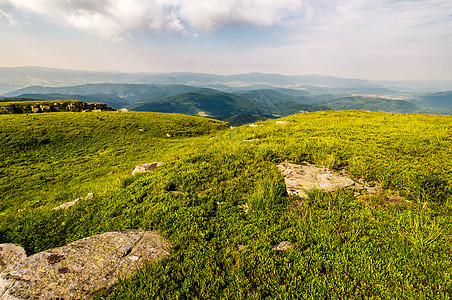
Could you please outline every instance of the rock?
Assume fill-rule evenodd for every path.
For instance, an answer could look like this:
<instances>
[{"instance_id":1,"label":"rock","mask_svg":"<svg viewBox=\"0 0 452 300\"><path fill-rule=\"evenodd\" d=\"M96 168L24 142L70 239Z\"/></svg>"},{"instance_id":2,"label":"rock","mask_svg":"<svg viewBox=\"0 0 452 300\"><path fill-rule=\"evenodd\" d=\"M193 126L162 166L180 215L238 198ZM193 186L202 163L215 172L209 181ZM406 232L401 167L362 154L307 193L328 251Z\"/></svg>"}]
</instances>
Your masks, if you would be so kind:
<instances>
[{"instance_id":1,"label":"rock","mask_svg":"<svg viewBox=\"0 0 452 300\"><path fill-rule=\"evenodd\" d=\"M276 121L276 124L287 124L291 122L285 121Z\"/></svg>"},{"instance_id":2,"label":"rock","mask_svg":"<svg viewBox=\"0 0 452 300\"><path fill-rule=\"evenodd\" d=\"M6 243L8 244L0 244L0 273L4 271L8 266L23 259L27 257L27 256L26 252L24 248L16 244Z\"/></svg>"},{"instance_id":3,"label":"rock","mask_svg":"<svg viewBox=\"0 0 452 300\"><path fill-rule=\"evenodd\" d=\"M242 205L237 206L240 208L244 211L245 214L248 213L249 209L249 205L246 203Z\"/></svg>"},{"instance_id":4,"label":"rock","mask_svg":"<svg viewBox=\"0 0 452 300\"><path fill-rule=\"evenodd\" d=\"M110 232L79 240L66 246L45 251L32 255L8 267L0 276L0 299L88 299L90 295L99 290L108 288L117 283L119 278L127 278L147 261L159 260L169 254L169 243L155 231L135 230L126 230L118 232Z\"/></svg>"},{"instance_id":5,"label":"rock","mask_svg":"<svg viewBox=\"0 0 452 300\"><path fill-rule=\"evenodd\" d=\"M283 241L277 245L273 246L273 250L274 249L278 251L282 251L289 250L291 248L292 248L293 245L294 244L288 241Z\"/></svg>"},{"instance_id":6,"label":"rock","mask_svg":"<svg viewBox=\"0 0 452 300\"><path fill-rule=\"evenodd\" d=\"M138 173L143 173L148 172L159 167L164 163L162 162L154 162L152 163L148 163L137 166L135 168L132 173L132 175L134 175Z\"/></svg>"},{"instance_id":7,"label":"rock","mask_svg":"<svg viewBox=\"0 0 452 300\"><path fill-rule=\"evenodd\" d=\"M41 105L39 106L42 112L49 112L51 111L51 107L48 105Z\"/></svg>"},{"instance_id":8,"label":"rock","mask_svg":"<svg viewBox=\"0 0 452 300\"><path fill-rule=\"evenodd\" d=\"M346 176L337 173L327 169L311 165L306 163L301 165L284 162L277 166L278 170L282 173L286 184L287 192L290 194L295 194L301 197L307 197L306 191L315 188L319 188L326 192L332 192L339 188L346 188L355 186L355 182Z\"/></svg>"},{"instance_id":9,"label":"rock","mask_svg":"<svg viewBox=\"0 0 452 300\"><path fill-rule=\"evenodd\" d=\"M393 203L398 203L405 199L401 196L397 194L393 194L395 195L390 195L388 198L388 202Z\"/></svg>"},{"instance_id":10,"label":"rock","mask_svg":"<svg viewBox=\"0 0 452 300\"><path fill-rule=\"evenodd\" d=\"M92 193L88 193L86 197L85 197L81 199L88 200L94 198L94 194Z\"/></svg>"},{"instance_id":11,"label":"rock","mask_svg":"<svg viewBox=\"0 0 452 300\"><path fill-rule=\"evenodd\" d=\"M238 251L242 251L246 250L246 245L239 244L238 246L237 244L237 249Z\"/></svg>"},{"instance_id":12,"label":"rock","mask_svg":"<svg viewBox=\"0 0 452 300\"><path fill-rule=\"evenodd\" d=\"M122 108L117 111L124 112L128 112L130 111L126 108Z\"/></svg>"},{"instance_id":13,"label":"rock","mask_svg":"<svg viewBox=\"0 0 452 300\"><path fill-rule=\"evenodd\" d=\"M41 108L38 106L31 106L31 109L33 113L40 113L41 112Z\"/></svg>"},{"instance_id":14,"label":"rock","mask_svg":"<svg viewBox=\"0 0 452 300\"><path fill-rule=\"evenodd\" d=\"M8 112L9 113L14 113L14 108L12 107L7 106L5 107L1 107L0 109Z\"/></svg>"},{"instance_id":15,"label":"rock","mask_svg":"<svg viewBox=\"0 0 452 300\"><path fill-rule=\"evenodd\" d=\"M170 137L172 136L168 133L166 133L167 138L168 137Z\"/></svg>"},{"instance_id":16,"label":"rock","mask_svg":"<svg viewBox=\"0 0 452 300\"><path fill-rule=\"evenodd\" d=\"M264 125L261 125L263 124L257 125L253 123L254 124L250 124L249 127L259 127Z\"/></svg>"},{"instance_id":17,"label":"rock","mask_svg":"<svg viewBox=\"0 0 452 300\"><path fill-rule=\"evenodd\" d=\"M65 209L66 209L76 204L78 201L83 200L88 200L93 198L94 196L94 194L92 193L88 193L86 197L84 197L78 198L72 201L68 202L65 203L53 208L54 210Z\"/></svg>"}]
</instances>

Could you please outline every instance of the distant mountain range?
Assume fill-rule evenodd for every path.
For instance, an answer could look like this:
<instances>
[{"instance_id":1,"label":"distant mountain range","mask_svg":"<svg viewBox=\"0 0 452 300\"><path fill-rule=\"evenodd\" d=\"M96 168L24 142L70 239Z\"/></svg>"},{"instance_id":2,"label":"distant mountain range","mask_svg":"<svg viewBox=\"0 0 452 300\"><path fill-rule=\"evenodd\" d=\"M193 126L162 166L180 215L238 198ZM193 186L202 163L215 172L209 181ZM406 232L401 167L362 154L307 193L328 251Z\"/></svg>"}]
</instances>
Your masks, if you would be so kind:
<instances>
[{"instance_id":1,"label":"distant mountain range","mask_svg":"<svg viewBox=\"0 0 452 300\"><path fill-rule=\"evenodd\" d=\"M231 122L236 125L264 118L273 118L285 116L303 111L355 109L377 111L452 114L452 91L444 91L436 93L413 93L396 91L365 80L342 78L320 75L283 76L285 75L255 73L226 76L194 73L138 74L76 71L53 69L25 67L23 68L0 68L0 88L13 87L21 87L4 93L4 97L9 97L51 100L79 100L87 102L102 102L113 108L125 107L131 110L180 113L217 118Z\"/></svg>"},{"instance_id":2,"label":"distant mountain range","mask_svg":"<svg viewBox=\"0 0 452 300\"><path fill-rule=\"evenodd\" d=\"M320 93L325 93L329 90L346 93L386 93L392 91L414 91L418 92L427 91L438 91L452 90L452 80L404 81L378 81L372 82L367 80L338 77L314 74L290 76L275 74L252 73L233 75L219 75L196 73L131 73L80 71L38 67L17 67L13 68L0 68L0 95L29 86L59 87L99 83L124 83L147 84L162 84L166 85L175 84L208 87L228 92L230 88L237 89L260 89L270 87L288 88L300 90L306 90L311 93L320 88Z\"/></svg>"}]
</instances>

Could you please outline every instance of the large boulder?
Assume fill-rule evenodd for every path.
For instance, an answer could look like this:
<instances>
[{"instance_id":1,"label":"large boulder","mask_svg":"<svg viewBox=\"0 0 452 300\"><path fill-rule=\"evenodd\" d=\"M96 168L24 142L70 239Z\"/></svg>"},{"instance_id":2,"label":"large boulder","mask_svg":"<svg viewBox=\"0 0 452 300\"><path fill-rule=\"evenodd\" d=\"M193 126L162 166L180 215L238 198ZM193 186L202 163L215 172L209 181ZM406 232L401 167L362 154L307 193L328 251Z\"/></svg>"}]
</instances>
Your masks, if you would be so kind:
<instances>
[{"instance_id":1,"label":"large boulder","mask_svg":"<svg viewBox=\"0 0 452 300\"><path fill-rule=\"evenodd\" d=\"M284 178L288 194L295 194L301 197L307 197L306 191L315 188L321 189L326 192L332 192L339 188L346 188L355 186L355 182L347 176L339 174L331 170L306 163L300 165L284 162L277 166L278 169L282 174Z\"/></svg>"},{"instance_id":2,"label":"large boulder","mask_svg":"<svg viewBox=\"0 0 452 300\"><path fill-rule=\"evenodd\" d=\"M16 244L6 243L8 244L0 244L0 273L5 270L8 266L13 264L27 257L27 256L26 252L24 248Z\"/></svg>"},{"instance_id":3,"label":"large boulder","mask_svg":"<svg viewBox=\"0 0 452 300\"><path fill-rule=\"evenodd\" d=\"M155 162L151 163L148 163L136 166L132 172L132 175L136 175L135 174L148 172L152 170L157 168L163 164L163 162Z\"/></svg>"},{"instance_id":4,"label":"large boulder","mask_svg":"<svg viewBox=\"0 0 452 300\"><path fill-rule=\"evenodd\" d=\"M66 246L45 251L32 255L13 264L0 274L0 299L86 299L96 291L110 287L118 282L119 277L126 278L132 274L147 261L159 260L169 254L169 243L155 231L135 230L125 230L117 232L110 232L76 241Z\"/></svg>"}]
</instances>

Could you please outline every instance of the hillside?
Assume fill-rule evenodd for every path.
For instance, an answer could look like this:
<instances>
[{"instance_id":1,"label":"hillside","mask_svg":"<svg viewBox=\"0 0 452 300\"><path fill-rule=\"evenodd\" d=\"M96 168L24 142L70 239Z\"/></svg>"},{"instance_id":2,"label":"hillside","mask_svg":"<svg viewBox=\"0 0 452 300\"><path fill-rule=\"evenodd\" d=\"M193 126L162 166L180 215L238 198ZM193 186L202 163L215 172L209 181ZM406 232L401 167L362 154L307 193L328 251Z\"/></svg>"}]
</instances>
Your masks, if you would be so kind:
<instances>
[{"instance_id":1,"label":"hillside","mask_svg":"<svg viewBox=\"0 0 452 300\"><path fill-rule=\"evenodd\" d=\"M419 103L420 104L424 106L432 107L447 108L452 108L452 91L448 91L444 92L429 94L423 97L422 98Z\"/></svg>"},{"instance_id":2,"label":"hillside","mask_svg":"<svg viewBox=\"0 0 452 300\"><path fill-rule=\"evenodd\" d=\"M285 116L303 111L315 111L327 108L302 104L289 100L283 100L290 97L274 92L275 93L268 92L254 91L238 95L218 92L212 93L186 93L164 99L153 101L146 101L130 105L129 109L136 111L148 111L172 113L179 113L198 116L207 116L218 119L231 121L233 125L241 125L245 123L249 123L248 120L242 122L237 119L230 119L234 117L248 115L254 115L258 118L271 118ZM268 97L269 93L273 97Z\"/></svg>"},{"instance_id":3,"label":"hillside","mask_svg":"<svg viewBox=\"0 0 452 300\"><path fill-rule=\"evenodd\" d=\"M172 244L171 254L161 261L148 266L109 290L99 291L98 298L118 299L219 298L240 299L283 298L448 298L452 294L450 237L452 233L452 127L451 117L426 115L347 111L324 111L294 115L277 121L258 122L255 127L246 126L230 129L223 122L177 114L104 112L95 114L72 114L0 115L0 243L11 242L20 244L35 252L63 245L81 238L108 231L137 228L157 230ZM357 186L328 193L316 189L308 191L306 198L286 194L286 182L276 166L285 160L294 163L308 162L347 174L355 180L381 189L375 194L361 195ZM149 173L135 176L129 175L135 165L153 161L164 162L163 166ZM89 193L95 193L95 198L82 201L67 210L55 210L51 208ZM285 250L276 250L283 241L292 246Z\"/></svg>"},{"instance_id":4,"label":"hillside","mask_svg":"<svg viewBox=\"0 0 452 300\"><path fill-rule=\"evenodd\" d=\"M178 85L139 84L121 84L101 83L99 84L89 84L61 87L54 87L32 86L21 89L5 94L8 97L24 97L20 95L41 94L39 95L48 94L81 95L81 96L100 95L108 96L122 99L130 104L139 101L148 100L156 100L188 92L194 92L211 91L208 89L204 89L192 86Z\"/></svg>"}]
</instances>

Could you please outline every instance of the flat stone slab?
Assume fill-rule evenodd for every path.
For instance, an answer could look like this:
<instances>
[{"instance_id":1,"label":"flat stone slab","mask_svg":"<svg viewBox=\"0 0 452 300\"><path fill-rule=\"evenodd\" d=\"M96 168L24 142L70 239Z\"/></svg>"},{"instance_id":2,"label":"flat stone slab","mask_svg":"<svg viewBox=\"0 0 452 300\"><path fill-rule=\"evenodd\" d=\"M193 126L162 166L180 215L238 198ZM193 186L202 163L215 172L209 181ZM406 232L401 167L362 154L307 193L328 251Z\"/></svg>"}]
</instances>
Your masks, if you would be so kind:
<instances>
[{"instance_id":1,"label":"flat stone slab","mask_svg":"<svg viewBox=\"0 0 452 300\"><path fill-rule=\"evenodd\" d=\"M119 278L124 278L131 275L147 261L159 260L168 255L170 244L155 231L134 230L125 230L117 232L110 232L79 240L62 247L52 249L32 255L9 266L0 275L0 299L87 299L98 290L108 288L117 283Z\"/></svg>"},{"instance_id":2,"label":"flat stone slab","mask_svg":"<svg viewBox=\"0 0 452 300\"><path fill-rule=\"evenodd\" d=\"M345 176L328 169L315 166L307 163L303 164L295 164L284 162L277 166L278 170L280 171L284 178L288 194L295 194L301 197L307 197L306 191L316 188L320 189L326 192L332 192L339 188L346 188L355 186L356 183L351 179Z\"/></svg>"}]
</instances>

